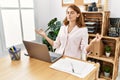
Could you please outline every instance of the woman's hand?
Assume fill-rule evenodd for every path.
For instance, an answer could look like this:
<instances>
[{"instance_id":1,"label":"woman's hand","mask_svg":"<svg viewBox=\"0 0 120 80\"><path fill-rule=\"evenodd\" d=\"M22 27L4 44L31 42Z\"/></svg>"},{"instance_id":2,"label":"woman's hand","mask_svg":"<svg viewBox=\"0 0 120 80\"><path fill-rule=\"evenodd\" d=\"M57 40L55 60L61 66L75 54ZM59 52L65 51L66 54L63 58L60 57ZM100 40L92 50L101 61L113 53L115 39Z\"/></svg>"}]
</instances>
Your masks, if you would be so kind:
<instances>
[{"instance_id":1,"label":"woman's hand","mask_svg":"<svg viewBox=\"0 0 120 80\"><path fill-rule=\"evenodd\" d=\"M44 30L42 29L38 29L40 30L35 30L35 32L45 38L49 43L50 44L53 46L54 43L53 40L52 40L48 37L47 36Z\"/></svg>"},{"instance_id":2,"label":"woman's hand","mask_svg":"<svg viewBox=\"0 0 120 80\"><path fill-rule=\"evenodd\" d=\"M40 30L35 30L35 32L43 37L46 37L46 34L43 29L38 29Z\"/></svg>"},{"instance_id":3,"label":"woman's hand","mask_svg":"<svg viewBox=\"0 0 120 80\"><path fill-rule=\"evenodd\" d=\"M93 45L97 42L101 40L102 36L98 34L96 34L96 37L90 41L90 42L86 49L87 53L89 54L90 51L92 46Z\"/></svg>"},{"instance_id":4,"label":"woman's hand","mask_svg":"<svg viewBox=\"0 0 120 80\"><path fill-rule=\"evenodd\" d=\"M102 36L98 34L96 34L96 37L89 43L92 44L93 44L98 41L101 40Z\"/></svg>"}]
</instances>

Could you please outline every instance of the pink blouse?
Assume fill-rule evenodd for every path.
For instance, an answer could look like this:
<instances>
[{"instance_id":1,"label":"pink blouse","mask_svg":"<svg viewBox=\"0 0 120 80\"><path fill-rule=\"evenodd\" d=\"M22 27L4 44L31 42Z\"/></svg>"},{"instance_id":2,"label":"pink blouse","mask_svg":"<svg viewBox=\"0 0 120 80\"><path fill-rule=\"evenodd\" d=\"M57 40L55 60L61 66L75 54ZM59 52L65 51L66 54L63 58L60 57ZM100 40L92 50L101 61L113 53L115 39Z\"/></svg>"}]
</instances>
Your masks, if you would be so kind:
<instances>
[{"instance_id":1,"label":"pink blouse","mask_svg":"<svg viewBox=\"0 0 120 80\"><path fill-rule=\"evenodd\" d=\"M64 55L77 58L81 59L82 55L82 54L86 54L86 47L88 44L88 31L86 27L82 28L80 28L77 26L76 25L70 33L68 33L68 26L61 26L59 33L55 41L54 42L53 48L55 49L56 47L56 51L54 52L61 54L65 53L64 54Z\"/></svg>"}]
</instances>

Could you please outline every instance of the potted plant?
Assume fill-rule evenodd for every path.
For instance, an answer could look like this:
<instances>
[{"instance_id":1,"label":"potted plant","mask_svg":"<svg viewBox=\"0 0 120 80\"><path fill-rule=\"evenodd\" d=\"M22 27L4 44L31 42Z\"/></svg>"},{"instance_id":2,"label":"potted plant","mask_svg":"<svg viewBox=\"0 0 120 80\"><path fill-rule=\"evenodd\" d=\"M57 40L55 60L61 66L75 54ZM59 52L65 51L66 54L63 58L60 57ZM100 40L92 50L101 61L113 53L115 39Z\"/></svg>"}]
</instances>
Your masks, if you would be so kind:
<instances>
[{"instance_id":1,"label":"potted plant","mask_svg":"<svg viewBox=\"0 0 120 80\"><path fill-rule=\"evenodd\" d=\"M110 66L106 65L103 67L104 75L105 77L109 77L110 76L110 72L111 70Z\"/></svg>"},{"instance_id":2,"label":"potted plant","mask_svg":"<svg viewBox=\"0 0 120 80\"><path fill-rule=\"evenodd\" d=\"M57 36L61 26L61 22L56 19L58 18L54 18L50 20L48 24L48 28L44 31L47 32L47 36L53 40L55 40ZM47 40L43 38L42 41L45 45L46 44L49 50L50 51L54 52L53 48L52 47L47 41Z\"/></svg>"},{"instance_id":3,"label":"potted plant","mask_svg":"<svg viewBox=\"0 0 120 80\"><path fill-rule=\"evenodd\" d=\"M111 52L111 47L109 46L105 46L105 51L106 57L109 57Z\"/></svg>"}]
</instances>

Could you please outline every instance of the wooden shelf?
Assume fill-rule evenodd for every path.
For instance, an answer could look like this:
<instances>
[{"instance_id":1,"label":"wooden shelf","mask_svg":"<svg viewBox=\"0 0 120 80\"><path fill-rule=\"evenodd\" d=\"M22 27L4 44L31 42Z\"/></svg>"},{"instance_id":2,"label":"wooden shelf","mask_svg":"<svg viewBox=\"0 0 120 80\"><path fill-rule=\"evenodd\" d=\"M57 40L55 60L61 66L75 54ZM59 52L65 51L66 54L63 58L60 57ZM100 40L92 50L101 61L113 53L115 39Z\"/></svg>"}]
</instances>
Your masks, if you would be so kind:
<instances>
[{"instance_id":1,"label":"wooden shelf","mask_svg":"<svg viewBox=\"0 0 120 80\"><path fill-rule=\"evenodd\" d=\"M116 40L119 41L120 41L120 38L119 37L115 37L103 36L103 38ZM97 35L95 34L89 34L89 37L95 37Z\"/></svg>"},{"instance_id":2,"label":"wooden shelf","mask_svg":"<svg viewBox=\"0 0 120 80\"><path fill-rule=\"evenodd\" d=\"M101 12L101 14L105 12L109 12L110 14L110 11L84 11L81 13L89 13L94 14L92 13L96 14L100 14Z\"/></svg>"},{"instance_id":3,"label":"wooden shelf","mask_svg":"<svg viewBox=\"0 0 120 80\"><path fill-rule=\"evenodd\" d=\"M100 78L102 78L106 80L112 80L112 78L110 77L105 77L103 74L103 72L100 76Z\"/></svg>"},{"instance_id":4,"label":"wooden shelf","mask_svg":"<svg viewBox=\"0 0 120 80\"><path fill-rule=\"evenodd\" d=\"M100 74L100 78L102 78L106 80L115 80L118 74L118 69L119 59L118 55L119 57L120 44L119 46L120 42L120 38L116 37L103 36L102 40L104 44L103 46L108 45L112 47L112 53L110 57L106 57L103 50L103 54L100 56L98 56L93 53L87 55L88 60L92 60L92 59L96 61L100 61L99 60L103 62L100 64L103 64L99 66L101 66L100 69L101 69L103 65L107 64L112 65L112 73L110 78L105 77L101 71ZM95 36L95 34L89 34L90 39L93 39Z\"/></svg>"},{"instance_id":5,"label":"wooden shelf","mask_svg":"<svg viewBox=\"0 0 120 80\"><path fill-rule=\"evenodd\" d=\"M89 34L90 37L95 37L97 35L95 34Z\"/></svg>"},{"instance_id":6,"label":"wooden shelf","mask_svg":"<svg viewBox=\"0 0 120 80\"><path fill-rule=\"evenodd\" d=\"M120 44L119 46L120 42L120 38L116 37L103 36L101 40L102 40L103 44L103 51L104 49L104 48L106 45L110 46L112 51L111 52L111 56L110 57L106 57L104 53L106 52L104 51L101 53L103 54L99 56L95 54L94 53L96 52L92 52L92 53L87 55L88 60L89 60L93 61L91 60L95 61L93 60L97 61L101 61L100 65L101 64L100 70L101 69L103 65L107 64L112 65L112 73L110 78L105 77L102 73L101 75L102 72L100 72L100 78L102 78L108 80L115 80L118 74L118 69L119 59L118 55L119 57ZM95 34L89 34L89 39L93 39L95 36ZM100 50L102 50L101 48Z\"/></svg>"},{"instance_id":7,"label":"wooden shelf","mask_svg":"<svg viewBox=\"0 0 120 80\"><path fill-rule=\"evenodd\" d=\"M98 57L91 54L87 55L88 58L93 58L99 60L101 60L107 62L114 63L114 57L107 57L103 55L103 56Z\"/></svg>"},{"instance_id":8,"label":"wooden shelf","mask_svg":"<svg viewBox=\"0 0 120 80\"><path fill-rule=\"evenodd\" d=\"M101 12L95 11L85 11L83 12L82 12L84 19L85 22L95 22L99 25L96 25L97 31L96 29L97 33L99 33L104 36L107 35L108 28L109 22L109 17L110 11L99 11ZM96 33L95 31L94 35Z\"/></svg>"},{"instance_id":9,"label":"wooden shelf","mask_svg":"<svg viewBox=\"0 0 120 80\"><path fill-rule=\"evenodd\" d=\"M107 80L103 78L102 78L98 78L98 80Z\"/></svg>"},{"instance_id":10,"label":"wooden shelf","mask_svg":"<svg viewBox=\"0 0 120 80\"><path fill-rule=\"evenodd\" d=\"M90 51L92 53L87 55L87 59L91 61L100 63L100 70L102 70L104 65L107 64L110 66L111 66L112 72L111 71L112 75L111 73L110 78L108 78L103 75L103 71L100 72L99 75L100 73L100 78L102 78L102 80L115 80L118 74L118 69L119 57L118 57L120 53L119 50L120 52L120 38L116 37L111 37L107 36L108 31L109 21L110 11L100 11L102 12L95 11L91 12L93 11L89 12L91 11L85 11L87 12L82 12L85 22L94 22L99 25L93 25L89 24L85 25L88 26L89 37L89 42L94 38L96 37L96 33L100 33L98 34L102 35L102 39L100 40L99 40L92 45ZM111 53L110 57L106 57L105 52L105 46L110 46L111 48ZM92 29L92 31L94 31L95 32L90 32L91 30L89 27L90 26L96 26L96 28Z\"/></svg>"}]
</instances>

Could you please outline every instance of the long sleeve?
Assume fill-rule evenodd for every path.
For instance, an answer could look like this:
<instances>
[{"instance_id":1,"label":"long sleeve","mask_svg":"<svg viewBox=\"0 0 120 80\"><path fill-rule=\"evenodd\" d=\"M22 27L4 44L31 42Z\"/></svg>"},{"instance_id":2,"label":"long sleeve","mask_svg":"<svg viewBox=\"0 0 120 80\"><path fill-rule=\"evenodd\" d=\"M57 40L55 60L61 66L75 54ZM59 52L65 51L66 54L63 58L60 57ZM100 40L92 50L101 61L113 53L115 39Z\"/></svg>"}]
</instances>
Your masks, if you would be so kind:
<instances>
[{"instance_id":1,"label":"long sleeve","mask_svg":"<svg viewBox=\"0 0 120 80\"><path fill-rule=\"evenodd\" d=\"M53 44L53 49L59 48L61 44L60 37L62 35L63 31L63 27L62 25L56 38L56 39Z\"/></svg>"},{"instance_id":2,"label":"long sleeve","mask_svg":"<svg viewBox=\"0 0 120 80\"><path fill-rule=\"evenodd\" d=\"M57 37L55 41L54 40L53 48L57 50L54 52L61 54L63 54L64 51L66 46L67 38L67 27L65 26L61 26L60 30Z\"/></svg>"},{"instance_id":3,"label":"long sleeve","mask_svg":"<svg viewBox=\"0 0 120 80\"><path fill-rule=\"evenodd\" d=\"M56 39L53 44L53 49L55 49L59 47L60 46L60 42L59 33Z\"/></svg>"},{"instance_id":4,"label":"long sleeve","mask_svg":"<svg viewBox=\"0 0 120 80\"><path fill-rule=\"evenodd\" d=\"M80 28L76 26L74 28L69 34L68 31L68 26L61 26L61 28L57 37L55 41L54 40L54 44L53 47L57 49L56 50L55 52L61 54L65 53L64 54L64 55L77 58L80 59L82 58L82 55L83 53L86 54L86 48L88 44L88 31L86 27L84 28Z\"/></svg>"},{"instance_id":5,"label":"long sleeve","mask_svg":"<svg viewBox=\"0 0 120 80\"><path fill-rule=\"evenodd\" d=\"M87 53L86 48L88 45L88 32L89 31L85 30L83 35L82 36L81 45L80 46L82 54L82 59L84 59Z\"/></svg>"}]
</instances>

